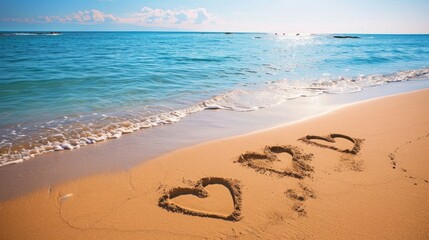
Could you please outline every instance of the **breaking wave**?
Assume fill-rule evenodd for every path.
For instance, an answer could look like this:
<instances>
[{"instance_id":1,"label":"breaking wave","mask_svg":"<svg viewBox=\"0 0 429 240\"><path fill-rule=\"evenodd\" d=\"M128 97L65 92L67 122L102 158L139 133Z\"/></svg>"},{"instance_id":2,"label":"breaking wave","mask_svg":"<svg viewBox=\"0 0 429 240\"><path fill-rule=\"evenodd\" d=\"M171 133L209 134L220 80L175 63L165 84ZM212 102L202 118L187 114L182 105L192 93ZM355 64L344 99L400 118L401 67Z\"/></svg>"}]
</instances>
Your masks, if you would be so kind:
<instances>
[{"instance_id":1,"label":"breaking wave","mask_svg":"<svg viewBox=\"0 0 429 240\"><path fill-rule=\"evenodd\" d=\"M109 139L118 139L124 134L132 133L139 130L177 122L188 115L205 110L212 110L217 109L235 111L252 111L277 105L294 98L316 96L322 94L329 94L350 93L361 91L365 88L395 82L423 79L429 79L429 68L404 71L383 75L362 75L355 77L339 77L335 79L325 77L312 81L303 81L283 80L267 82L261 85L252 85L243 87L212 98L186 108L166 110L158 113L117 117L101 115L96 121L85 121L85 116L64 116L61 120L57 119L30 127L19 124L7 129L8 132L3 134L0 144L0 166L18 163L31 159L38 155L48 152L79 149L80 147L105 141Z\"/></svg>"}]
</instances>

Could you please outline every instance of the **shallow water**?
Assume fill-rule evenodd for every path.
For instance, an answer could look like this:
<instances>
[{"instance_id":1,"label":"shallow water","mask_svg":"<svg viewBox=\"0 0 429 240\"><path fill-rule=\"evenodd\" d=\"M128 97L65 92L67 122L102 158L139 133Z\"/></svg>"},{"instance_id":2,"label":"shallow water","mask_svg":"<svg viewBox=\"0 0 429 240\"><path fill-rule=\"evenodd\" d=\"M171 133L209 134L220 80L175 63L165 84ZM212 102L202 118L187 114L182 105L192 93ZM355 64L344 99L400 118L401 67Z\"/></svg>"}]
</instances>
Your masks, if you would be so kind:
<instances>
[{"instance_id":1,"label":"shallow water","mask_svg":"<svg viewBox=\"0 0 429 240\"><path fill-rule=\"evenodd\" d=\"M360 39L335 39L330 35L277 36L272 34L248 34L113 32L66 32L58 35L18 34L0 34L0 110L0 165L27 160L43 152L74 148L111 138L119 138L122 134L145 128L176 122L189 114L209 109L221 109L233 111L253 111L263 108L269 108L296 98L332 93L347 93L359 91L367 87L382 85L391 82L429 78L429 35L358 35Z\"/></svg>"},{"instance_id":2,"label":"shallow water","mask_svg":"<svg viewBox=\"0 0 429 240\"><path fill-rule=\"evenodd\" d=\"M32 192L38 189L53 187L60 183L95 174L122 171L126 171L133 167L163 154L182 148L213 140L246 134L297 121L333 110L344 105L368 99L426 88L429 88L429 80L417 80L419 81L399 82L365 89L359 92L344 94L326 94L310 97L293 99L288 102L271 107L249 112L219 111L201 111L177 123L148 129L124 136L120 139L84 147L77 151L68 151L54 152L43 154L21 164L11 164L0 168L0 202Z\"/></svg>"}]
</instances>

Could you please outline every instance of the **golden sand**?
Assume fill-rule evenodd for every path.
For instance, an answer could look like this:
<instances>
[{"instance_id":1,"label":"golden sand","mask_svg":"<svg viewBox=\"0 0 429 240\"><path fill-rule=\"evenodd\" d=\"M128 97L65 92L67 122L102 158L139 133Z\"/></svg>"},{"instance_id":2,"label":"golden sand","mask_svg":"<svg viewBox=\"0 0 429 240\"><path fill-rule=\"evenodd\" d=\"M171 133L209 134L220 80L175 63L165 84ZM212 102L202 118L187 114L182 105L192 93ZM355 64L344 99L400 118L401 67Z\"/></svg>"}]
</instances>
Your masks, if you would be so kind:
<instances>
[{"instance_id":1,"label":"golden sand","mask_svg":"<svg viewBox=\"0 0 429 240\"><path fill-rule=\"evenodd\" d=\"M429 239L429 107L429 89L393 96L358 103L300 122L241 136L206 143L176 151L157 158L124 172L96 175L46 189L12 200L0 203L0 239Z\"/></svg>"}]
</instances>

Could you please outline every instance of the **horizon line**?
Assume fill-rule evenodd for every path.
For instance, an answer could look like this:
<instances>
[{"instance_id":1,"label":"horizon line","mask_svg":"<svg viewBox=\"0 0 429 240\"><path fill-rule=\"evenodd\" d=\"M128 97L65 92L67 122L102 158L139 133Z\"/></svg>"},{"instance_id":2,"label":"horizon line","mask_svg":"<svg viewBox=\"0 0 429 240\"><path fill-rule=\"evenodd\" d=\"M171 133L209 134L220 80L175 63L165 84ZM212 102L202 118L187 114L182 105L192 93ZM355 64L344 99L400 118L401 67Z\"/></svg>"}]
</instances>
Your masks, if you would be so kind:
<instances>
[{"instance_id":1,"label":"horizon line","mask_svg":"<svg viewBox=\"0 0 429 240\"><path fill-rule=\"evenodd\" d=\"M301 34L305 35L312 34L326 35L335 34L340 34L363 35L429 35L429 33L394 33L396 32L387 33L351 32L327 32L315 33L317 32L311 33L290 32L272 31L268 32L250 31L203 31L181 30L0 30L0 32L18 32L16 33L25 32L62 32L60 33L73 32L133 32L164 33L219 33L250 34L277 34L275 33L282 34Z\"/></svg>"}]
</instances>

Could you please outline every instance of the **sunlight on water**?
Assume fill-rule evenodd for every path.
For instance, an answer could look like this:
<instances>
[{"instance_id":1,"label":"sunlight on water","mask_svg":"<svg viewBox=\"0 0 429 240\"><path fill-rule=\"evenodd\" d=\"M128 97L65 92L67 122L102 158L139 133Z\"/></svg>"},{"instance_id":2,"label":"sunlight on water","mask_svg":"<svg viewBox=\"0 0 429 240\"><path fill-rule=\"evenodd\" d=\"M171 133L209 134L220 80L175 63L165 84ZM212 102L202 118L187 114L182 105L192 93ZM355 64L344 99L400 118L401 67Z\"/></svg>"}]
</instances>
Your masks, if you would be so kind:
<instances>
[{"instance_id":1,"label":"sunlight on water","mask_svg":"<svg viewBox=\"0 0 429 240\"><path fill-rule=\"evenodd\" d=\"M123 134L159 125L173 123L190 114L207 109L221 109L235 111L251 111L276 105L291 99L329 93L348 93L391 82L429 78L429 35L359 35L359 39L336 39L329 35L309 35L235 34L184 33L140 33L136 32L102 33L79 33L67 32L60 34L0 33L0 73L0 166L26 160L44 152L77 148L81 146L119 137Z\"/></svg>"}]
</instances>

